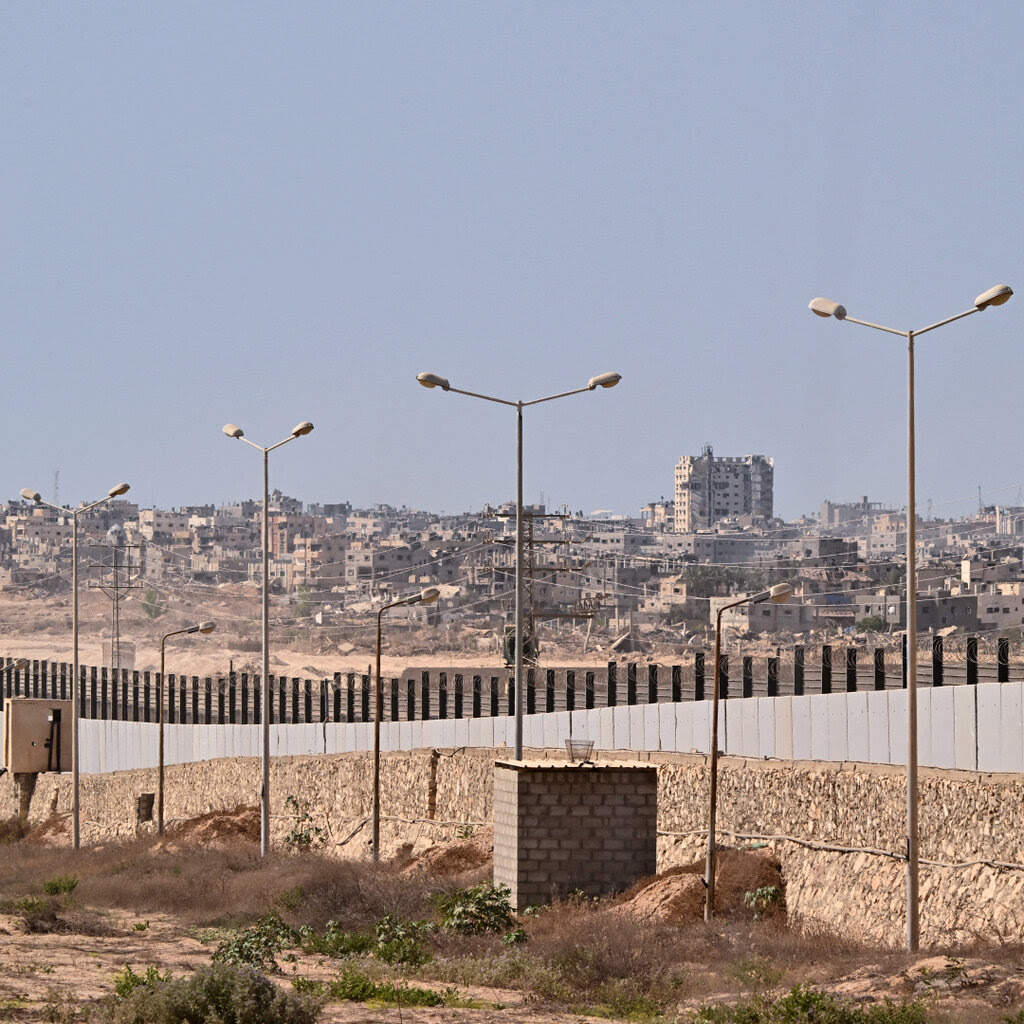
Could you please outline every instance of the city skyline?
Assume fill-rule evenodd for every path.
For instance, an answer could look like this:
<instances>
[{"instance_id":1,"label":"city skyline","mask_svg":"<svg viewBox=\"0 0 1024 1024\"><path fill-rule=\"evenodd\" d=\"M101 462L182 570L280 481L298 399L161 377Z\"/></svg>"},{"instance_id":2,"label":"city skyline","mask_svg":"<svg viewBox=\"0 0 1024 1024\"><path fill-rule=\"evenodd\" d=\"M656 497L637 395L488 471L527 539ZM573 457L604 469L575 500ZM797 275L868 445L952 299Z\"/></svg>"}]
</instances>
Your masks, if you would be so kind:
<instances>
[{"instance_id":1,"label":"city skyline","mask_svg":"<svg viewBox=\"0 0 1024 1024\"><path fill-rule=\"evenodd\" d=\"M528 401L618 371L622 385L599 399L584 395L532 410L525 423L525 499L628 514L672 491L672 465L705 444L738 456L762 451L777 460L776 512L786 519L813 512L824 498L905 504L905 357L901 341L814 318L806 304L818 294L843 303L853 316L911 329L970 308L975 295L996 284L1019 285L1022 151L1012 98L1024 85L1017 49L1024 11L1007 3L985 4L972 19L948 0L922 11L880 5L647 5L638 9L608 3L469 8L454 4L135 7L46 3L4 11L5 250L0 296L10 410L4 476L11 497L27 485L49 495L58 469L62 501L91 501L123 479L143 506L170 507L257 494L259 469L220 433L229 420L268 446L308 418L317 432L273 461L270 484L309 499L464 511L512 496L516 427L510 411L442 400L415 385L418 372L443 374L457 387ZM918 498L921 511L963 516L982 503L1017 504L1024 477L1014 416L1020 358L1018 301L923 340L918 351Z\"/></svg>"}]
</instances>

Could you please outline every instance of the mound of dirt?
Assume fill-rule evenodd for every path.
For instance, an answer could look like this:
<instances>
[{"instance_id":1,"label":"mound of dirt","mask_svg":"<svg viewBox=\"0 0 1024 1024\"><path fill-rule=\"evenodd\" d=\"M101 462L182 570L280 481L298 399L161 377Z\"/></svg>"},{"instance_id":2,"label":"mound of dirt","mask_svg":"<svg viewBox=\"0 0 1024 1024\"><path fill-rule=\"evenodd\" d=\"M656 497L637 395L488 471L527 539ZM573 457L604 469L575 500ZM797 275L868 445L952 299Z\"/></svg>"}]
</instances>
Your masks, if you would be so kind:
<instances>
[{"instance_id":1,"label":"mound of dirt","mask_svg":"<svg viewBox=\"0 0 1024 1024\"><path fill-rule=\"evenodd\" d=\"M703 860L669 870L653 878L643 880L626 892L618 906L619 911L645 919L654 919L683 923L700 919L703 915L706 893L704 878L705 864ZM715 912L719 916L752 912L744 903L745 894L764 888L784 889L779 863L766 851L721 850L716 857L716 879Z\"/></svg>"},{"instance_id":2,"label":"mound of dirt","mask_svg":"<svg viewBox=\"0 0 1024 1024\"><path fill-rule=\"evenodd\" d=\"M185 847L235 843L240 842L258 844L260 840L261 822L260 808L240 806L231 811L210 813L173 823L167 831L163 839L154 844L153 851L176 850Z\"/></svg>"},{"instance_id":3,"label":"mound of dirt","mask_svg":"<svg viewBox=\"0 0 1024 1024\"><path fill-rule=\"evenodd\" d=\"M477 830L471 837L437 844L423 851L404 869L404 873L408 874L424 871L434 876L447 877L458 876L482 867L493 861L493 827L488 827Z\"/></svg>"},{"instance_id":4,"label":"mound of dirt","mask_svg":"<svg viewBox=\"0 0 1024 1024\"><path fill-rule=\"evenodd\" d=\"M705 898L705 888L702 876L695 873L677 873L658 878L639 892L630 900L619 905L620 911L642 918L682 923L697 920L702 917Z\"/></svg>"}]
</instances>

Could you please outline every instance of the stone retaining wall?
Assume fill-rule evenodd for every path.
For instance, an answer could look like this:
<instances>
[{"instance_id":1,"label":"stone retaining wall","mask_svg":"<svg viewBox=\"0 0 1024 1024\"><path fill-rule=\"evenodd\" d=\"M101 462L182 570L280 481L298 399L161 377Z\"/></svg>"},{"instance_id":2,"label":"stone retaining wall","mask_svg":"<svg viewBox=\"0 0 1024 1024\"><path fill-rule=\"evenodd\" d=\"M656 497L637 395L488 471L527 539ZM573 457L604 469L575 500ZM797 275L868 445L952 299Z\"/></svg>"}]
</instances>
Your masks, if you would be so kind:
<instances>
[{"instance_id":1,"label":"stone retaining wall","mask_svg":"<svg viewBox=\"0 0 1024 1024\"><path fill-rule=\"evenodd\" d=\"M725 844L749 842L729 835L792 837L817 843L898 852L905 850L905 774L900 767L726 758L720 760L718 824ZM815 851L778 837L768 842L783 866L791 918L873 943L898 946L904 941L904 862L872 854ZM387 855L406 844L418 849L459 832L460 825L492 822L494 761L509 751L463 749L387 754L382 759L382 848ZM1024 864L1024 776L922 769L920 806L921 858L952 862L987 860ZM273 843L282 844L295 819L285 808L285 797L294 794L328 835L328 848L344 856L368 856L373 756L363 753L272 759ZM1024 943L1024 872L978 864L965 869L921 866L921 932L923 945L942 946L980 938ZM706 845L707 767L704 755L600 753L600 764L615 760L648 761L658 767L658 870L701 859ZM166 820L259 803L259 759L239 758L170 766L166 775ZM82 837L86 844L135 835L137 796L157 790L155 769L81 776ZM32 801L31 820L71 811L71 780L69 775L41 775ZM18 797L11 775L0 776L0 817L18 812ZM551 750L551 759L564 759L564 752ZM546 756L544 751L529 751L530 759Z\"/></svg>"}]
</instances>

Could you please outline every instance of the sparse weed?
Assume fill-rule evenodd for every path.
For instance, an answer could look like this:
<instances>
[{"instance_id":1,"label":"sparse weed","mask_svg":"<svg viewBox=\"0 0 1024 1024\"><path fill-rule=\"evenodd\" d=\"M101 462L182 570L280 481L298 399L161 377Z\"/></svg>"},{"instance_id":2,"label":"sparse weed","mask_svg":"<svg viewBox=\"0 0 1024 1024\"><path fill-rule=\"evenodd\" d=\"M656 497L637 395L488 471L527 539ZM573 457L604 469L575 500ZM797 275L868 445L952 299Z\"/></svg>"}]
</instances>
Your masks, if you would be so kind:
<instances>
[{"instance_id":1,"label":"sparse weed","mask_svg":"<svg viewBox=\"0 0 1024 1024\"><path fill-rule=\"evenodd\" d=\"M756 957L744 957L737 960L727 969L727 974L736 980L742 987L751 989L755 994L763 989L777 985L783 978L784 972L773 965L763 958Z\"/></svg>"},{"instance_id":2,"label":"sparse weed","mask_svg":"<svg viewBox=\"0 0 1024 1024\"><path fill-rule=\"evenodd\" d=\"M294 816L292 828L284 837L285 845L294 852L307 853L322 847L326 841L327 835L326 831L314 822L307 803L299 801L295 796L290 794L286 797L285 806Z\"/></svg>"},{"instance_id":3,"label":"sparse weed","mask_svg":"<svg viewBox=\"0 0 1024 1024\"><path fill-rule=\"evenodd\" d=\"M772 916L784 907L785 897L783 889L778 886L762 886L754 890L745 892L743 898L744 906L753 911L754 919L758 920Z\"/></svg>"},{"instance_id":4,"label":"sparse weed","mask_svg":"<svg viewBox=\"0 0 1024 1024\"><path fill-rule=\"evenodd\" d=\"M12 844L17 842L23 838L28 832L28 824L17 815L14 815L6 819L0 820L0 844Z\"/></svg>"},{"instance_id":5,"label":"sparse weed","mask_svg":"<svg viewBox=\"0 0 1024 1024\"><path fill-rule=\"evenodd\" d=\"M60 989L52 988L47 991L44 1003L42 1019L49 1024L73 1024L79 1019L78 1012L79 1001L70 993Z\"/></svg>"}]
</instances>

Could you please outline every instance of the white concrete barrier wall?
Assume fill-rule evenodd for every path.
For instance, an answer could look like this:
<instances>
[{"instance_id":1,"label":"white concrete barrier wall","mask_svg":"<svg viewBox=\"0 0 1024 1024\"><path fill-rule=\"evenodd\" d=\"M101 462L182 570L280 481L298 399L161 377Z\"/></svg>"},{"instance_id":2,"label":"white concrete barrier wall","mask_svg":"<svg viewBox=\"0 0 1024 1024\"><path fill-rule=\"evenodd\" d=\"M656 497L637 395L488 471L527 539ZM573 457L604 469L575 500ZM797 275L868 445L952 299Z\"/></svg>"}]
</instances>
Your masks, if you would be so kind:
<instances>
[{"instance_id":1,"label":"white concrete barrier wall","mask_svg":"<svg viewBox=\"0 0 1024 1024\"><path fill-rule=\"evenodd\" d=\"M905 764L907 745L906 691L862 691L798 697L730 699L721 704L720 749L729 755L794 760L845 761ZM918 690L919 762L923 766L1024 774L1024 682ZM525 716L523 729L525 747L563 748L566 738L593 739L597 750L710 752L711 701L636 705ZM425 722L384 722L381 727L382 751L437 748L514 746L514 718L503 716L497 718L432 720ZM80 770L88 774L157 766L159 729L155 724L81 720ZM223 758L261 756L262 732L258 725L172 725L165 725L165 762L171 764ZM304 725L272 725L270 735L271 756L305 755L373 749L372 723L321 723Z\"/></svg>"}]
</instances>

